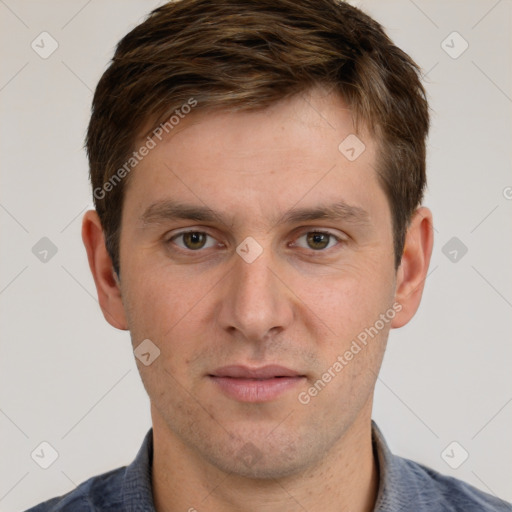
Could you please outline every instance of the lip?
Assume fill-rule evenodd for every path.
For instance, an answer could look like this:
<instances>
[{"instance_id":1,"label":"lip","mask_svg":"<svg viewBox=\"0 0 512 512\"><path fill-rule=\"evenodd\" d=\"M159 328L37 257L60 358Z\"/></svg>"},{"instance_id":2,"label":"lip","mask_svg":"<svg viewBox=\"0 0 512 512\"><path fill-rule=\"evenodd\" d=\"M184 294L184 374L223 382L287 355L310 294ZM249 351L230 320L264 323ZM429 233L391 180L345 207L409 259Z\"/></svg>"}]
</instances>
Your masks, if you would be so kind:
<instances>
[{"instance_id":1,"label":"lip","mask_svg":"<svg viewBox=\"0 0 512 512\"><path fill-rule=\"evenodd\" d=\"M295 387L307 377L294 370L278 365L269 365L262 367L254 368L238 365L221 367L208 376L220 389L227 396L237 401L254 403L271 401L276 399L287 391Z\"/></svg>"}]
</instances>

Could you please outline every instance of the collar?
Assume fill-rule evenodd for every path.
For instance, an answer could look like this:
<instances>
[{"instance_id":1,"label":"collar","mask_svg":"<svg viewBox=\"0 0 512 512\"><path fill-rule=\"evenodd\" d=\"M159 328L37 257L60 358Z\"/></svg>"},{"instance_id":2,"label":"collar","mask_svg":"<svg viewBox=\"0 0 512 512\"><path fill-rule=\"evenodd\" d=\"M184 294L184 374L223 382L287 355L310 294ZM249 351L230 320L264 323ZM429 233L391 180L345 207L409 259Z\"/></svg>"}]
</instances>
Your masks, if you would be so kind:
<instances>
[{"instance_id":1,"label":"collar","mask_svg":"<svg viewBox=\"0 0 512 512\"><path fill-rule=\"evenodd\" d=\"M380 430L372 420L372 437L373 449L379 471L379 485L374 512L396 512L402 510L415 510L419 512L424 509L410 498L421 495L420 480L408 461L392 454ZM151 474L153 455L153 432L151 428L146 435L139 451L135 459L126 469L123 481L122 492L124 509L128 512L155 512L152 493Z\"/></svg>"}]
</instances>

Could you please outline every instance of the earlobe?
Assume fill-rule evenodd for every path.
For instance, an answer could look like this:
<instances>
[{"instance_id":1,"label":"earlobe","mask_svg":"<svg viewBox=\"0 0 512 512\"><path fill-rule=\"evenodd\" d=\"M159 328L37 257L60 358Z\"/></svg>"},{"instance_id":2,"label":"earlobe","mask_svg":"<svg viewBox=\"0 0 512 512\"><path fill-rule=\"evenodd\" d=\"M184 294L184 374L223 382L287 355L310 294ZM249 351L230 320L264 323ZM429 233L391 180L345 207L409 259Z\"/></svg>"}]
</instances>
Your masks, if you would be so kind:
<instances>
[{"instance_id":1,"label":"earlobe","mask_svg":"<svg viewBox=\"0 0 512 512\"><path fill-rule=\"evenodd\" d=\"M105 245L103 230L97 212L93 210L89 210L84 214L82 225L82 239L86 249L90 268L94 279L97 291L99 303L105 318L112 326L122 330L128 330L123 304L121 296L120 285L118 277L115 273L113 267L112 262Z\"/></svg>"},{"instance_id":2,"label":"earlobe","mask_svg":"<svg viewBox=\"0 0 512 512\"><path fill-rule=\"evenodd\" d=\"M433 245L433 227L431 211L427 208L423 207L417 209L412 218L407 233L401 263L397 271L395 301L401 305L402 309L394 318L392 324L393 328L401 327L410 321L418 309L421 299L430 262Z\"/></svg>"}]
</instances>

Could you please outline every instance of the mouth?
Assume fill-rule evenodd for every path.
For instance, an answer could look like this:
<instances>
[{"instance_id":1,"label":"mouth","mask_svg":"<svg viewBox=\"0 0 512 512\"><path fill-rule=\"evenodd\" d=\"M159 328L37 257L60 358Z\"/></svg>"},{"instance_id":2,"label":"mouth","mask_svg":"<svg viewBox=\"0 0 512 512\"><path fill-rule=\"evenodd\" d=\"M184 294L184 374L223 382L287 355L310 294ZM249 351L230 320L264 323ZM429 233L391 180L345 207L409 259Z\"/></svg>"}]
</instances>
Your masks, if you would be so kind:
<instances>
[{"instance_id":1,"label":"mouth","mask_svg":"<svg viewBox=\"0 0 512 512\"><path fill-rule=\"evenodd\" d=\"M245 366L232 365L223 367L216 370L207 377L227 396L237 401L254 403L271 401L276 399L287 391L295 387L305 380L306 376L288 368L277 365L270 365L258 368L253 368Z\"/></svg>"}]
</instances>

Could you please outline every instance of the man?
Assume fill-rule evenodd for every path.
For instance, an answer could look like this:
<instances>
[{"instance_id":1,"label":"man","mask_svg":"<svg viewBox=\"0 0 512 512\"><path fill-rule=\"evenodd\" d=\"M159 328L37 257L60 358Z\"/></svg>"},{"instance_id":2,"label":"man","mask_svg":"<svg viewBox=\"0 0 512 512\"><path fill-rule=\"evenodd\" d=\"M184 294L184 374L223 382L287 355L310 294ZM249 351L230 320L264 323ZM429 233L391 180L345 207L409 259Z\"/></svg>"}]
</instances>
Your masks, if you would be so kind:
<instances>
[{"instance_id":1,"label":"man","mask_svg":"<svg viewBox=\"0 0 512 512\"><path fill-rule=\"evenodd\" d=\"M96 211L87 212L83 221L83 238L105 319L118 329L129 330L143 383L150 397L153 427L132 465L90 479L69 494L37 506L34 511L139 510L164 512L187 511L461 511L512 510L511 506L468 485L391 454L371 416L373 393L390 329L406 325L419 306L432 250L432 214L421 205L425 183L425 141L429 125L428 107L415 63L389 40L377 23L352 6L332 0L182 0L161 6L119 43L114 59L96 88L87 142Z\"/></svg>"}]
</instances>

